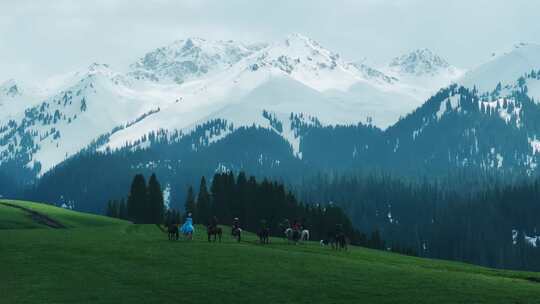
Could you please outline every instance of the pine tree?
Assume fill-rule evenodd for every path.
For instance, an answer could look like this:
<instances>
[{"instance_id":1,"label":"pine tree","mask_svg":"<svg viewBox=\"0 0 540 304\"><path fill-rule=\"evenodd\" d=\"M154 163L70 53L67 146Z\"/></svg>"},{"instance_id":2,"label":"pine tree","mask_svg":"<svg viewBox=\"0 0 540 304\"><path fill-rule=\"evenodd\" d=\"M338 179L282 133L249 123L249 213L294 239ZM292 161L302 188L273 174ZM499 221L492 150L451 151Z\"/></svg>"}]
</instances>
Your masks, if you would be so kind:
<instances>
[{"instance_id":1,"label":"pine tree","mask_svg":"<svg viewBox=\"0 0 540 304\"><path fill-rule=\"evenodd\" d=\"M197 198L197 202L196 205L197 209L195 213L197 217L196 218L197 223L206 224L210 217L210 196L208 192L206 181L204 175L201 179L199 191Z\"/></svg>"},{"instance_id":2,"label":"pine tree","mask_svg":"<svg viewBox=\"0 0 540 304\"><path fill-rule=\"evenodd\" d=\"M127 204L128 214L129 219L136 223L145 223L145 207L147 204L147 191L145 177L141 174L136 174L132 182Z\"/></svg>"},{"instance_id":3,"label":"pine tree","mask_svg":"<svg viewBox=\"0 0 540 304\"><path fill-rule=\"evenodd\" d=\"M105 211L106 216L110 217L114 217L114 212L112 204L112 202L110 199L107 203L106 212Z\"/></svg>"},{"instance_id":4,"label":"pine tree","mask_svg":"<svg viewBox=\"0 0 540 304\"><path fill-rule=\"evenodd\" d=\"M152 174L149 180L148 185L148 199L145 208L145 222L148 223L159 224L163 222L164 204L163 193L159 182L155 174Z\"/></svg>"},{"instance_id":5,"label":"pine tree","mask_svg":"<svg viewBox=\"0 0 540 304\"><path fill-rule=\"evenodd\" d=\"M128 218L127 211L126 203L123 197L119 203L118 212L118 217L121 219L126 219Z\"/></svg>"},{"instance_id":6,"label":"pine tree","mask_svg":"<svg viewBox=\"0 0 540 304\"><path fill-rule=\"evenodd\" d=\"M188 191L186 198L185 205L185 213L187 214L192 213L194 217L195 215L196 217L195 212L196 208L195 203L195 199L194 194L193 187L189 186Z\"/></svg>"},{"instance_id":7,"label":"pine tree","mask_svg":"<svg viewBox=\"0 0 540 304\"><path fill-rule=\"evenodd\" d=\"M119 218L119 202L117 200L113 200L112 203L112 217Z\"/></svg>"}]
</instances>

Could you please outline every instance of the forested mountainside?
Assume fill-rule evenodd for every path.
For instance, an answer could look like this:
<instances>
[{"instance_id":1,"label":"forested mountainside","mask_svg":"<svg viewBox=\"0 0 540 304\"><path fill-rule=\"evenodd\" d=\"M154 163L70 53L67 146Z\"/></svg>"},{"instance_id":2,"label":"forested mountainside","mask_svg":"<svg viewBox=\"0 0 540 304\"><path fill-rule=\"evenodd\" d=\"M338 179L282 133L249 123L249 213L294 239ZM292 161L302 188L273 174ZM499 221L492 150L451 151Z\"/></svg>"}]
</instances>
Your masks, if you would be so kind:
<instances>
[{"instance_id":1,"label":"forested mountainside","mask_svg":"<svg viewBox=\"0 0 540 304\"><path fill-rule=\"evenodd\" d=\"M477 173L490 172L506 176L536 176L540 145L540 107L528 93L528 84L537 84L538 73L533 72L517 81L515 86L497 87L490 93L482 93L455 85L441 90L421 107L386 130L365 124L325 126L314 117L292 113L284 120L266 110L258 114L268 123L268 127L235 127L234 123L223 119L215 119L199 126L189 133L163 130L152 133L117 150L103 149L102 142L107 142L112 134L106 134L80 153L68 159L42 176L35 186L34 192L42 196L37 198L47 200L67 199L75 201L81 209L97 211L102 209L102 202L85 201L85 189L77 189L76 184L95 189L95 193L108 192L104 177L96 180L95 176L110 176L111 180L123 180L115 174L138 171L158 171L163 180L172 185L185 183L201 173L208 176L219 170L248 171L257 176L274 176L290 182L320 172L345 172L353 170L380 171L402 176L434 178L444 176L453 171L464 170ZM75 185L67 190L59 185L66 184ZM178 189L180 198L185 189Z\"/></svg>"},{"instance_id":2,"label":"forested mountainside","mask_svg":"<svg viewBox=\"0 0 540 304\"><path fill-rule=\"evenodd\" d=\"M476 175L472 172L462 171L437 180L414 181L384 174L359 174L327 175L321 174L303 181L297 188L300 200L312 202L316 204L331 202L345 209L355 225L361 231L379 231L389 247L406 245L415 250L420 256L458 260L492 267L536 270L540 269L540 237L537 215L539 211L540 179L528 179L514 180L510 185L504 177L497 175Z\"/></svg>"}]
</instances>

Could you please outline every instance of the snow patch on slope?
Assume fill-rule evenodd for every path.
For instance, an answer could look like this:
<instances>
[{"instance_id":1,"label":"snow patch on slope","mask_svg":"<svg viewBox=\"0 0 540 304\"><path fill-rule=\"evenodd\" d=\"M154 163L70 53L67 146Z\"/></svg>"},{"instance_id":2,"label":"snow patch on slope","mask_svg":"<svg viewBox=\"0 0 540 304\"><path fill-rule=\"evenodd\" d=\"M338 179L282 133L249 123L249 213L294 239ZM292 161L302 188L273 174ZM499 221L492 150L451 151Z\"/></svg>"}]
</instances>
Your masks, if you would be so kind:
<instances>
[{"instance_id":1,"label":"snow patch on slope","mask_svg":"<svg viewBox=\"0 0 540 304\"><path fill-rule=\"evenodd\" d=\"M436 114L437 120L440 120L444 114L448 111L450 111L459 110L460 100L461 95L454 95L441 102L439 109Z\"/></svg>"},{"instance_id":2,"label":"snow patch on slope","mask_svg":"<svg viewBox=\"0 0 540 304\"><path fill-rule=\"evenodd\" d=\"M532 154L535 154L540 153L540 140L536 139L536 137L534 138L529 138L528 140L530 145L532 149Z\"/></svg>"}]
</instances>

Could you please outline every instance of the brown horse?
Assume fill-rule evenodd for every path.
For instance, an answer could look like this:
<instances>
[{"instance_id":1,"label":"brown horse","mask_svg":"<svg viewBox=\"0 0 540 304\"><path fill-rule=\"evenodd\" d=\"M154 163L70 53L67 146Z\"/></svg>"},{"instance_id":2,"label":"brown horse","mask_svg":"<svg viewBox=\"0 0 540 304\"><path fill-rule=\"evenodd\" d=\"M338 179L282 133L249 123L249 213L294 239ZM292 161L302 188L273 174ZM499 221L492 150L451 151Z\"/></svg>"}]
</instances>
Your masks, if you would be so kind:
<instances>
[{"instance_id":1,"label":"brown horse","mask_svg":"<svg viewBox=\"0 0 540 304\"><path fill-rule=\"evenodd\" d=\"M179 236L178 225L172 223L168 225L167 229L168 235L168 239L171 240L178 240Z\"/></svg>"},{"instance_id":2,"label":"brown horse","mask_svg":"<svg viewBox=\"0 0 540 304\"><path fill-rule=\"evenodd\" d=\"M211 242L211 236L213 236L213 241L215 242L217 237L220 243L221 241L222 234L222 230L220 227L216 226L209 226L207 227L208 241Z\"/></svg>"},{"instance_id":3,"label":"brown horse","mask_svg":"<svg viewBox=\"0 0 540 304\"><path fill-rule=\"evenodd\" d=\"M347 238L344 233L337 233L335 236L334 242L332 244L332 248L336 250L347 250Z\"/></svg>"},{"instance_id":4,"label":"brown horse","mask_svg":"<svg viewBox=\"0 0 540 304\"><path fill-rule=\"evenodd\" d=\"M260 240L260 243L263 244L268 244L269 242L269 236L270 232L269 228L261 228L258 232L257 234Z\"/></svg>"}]
</instances>

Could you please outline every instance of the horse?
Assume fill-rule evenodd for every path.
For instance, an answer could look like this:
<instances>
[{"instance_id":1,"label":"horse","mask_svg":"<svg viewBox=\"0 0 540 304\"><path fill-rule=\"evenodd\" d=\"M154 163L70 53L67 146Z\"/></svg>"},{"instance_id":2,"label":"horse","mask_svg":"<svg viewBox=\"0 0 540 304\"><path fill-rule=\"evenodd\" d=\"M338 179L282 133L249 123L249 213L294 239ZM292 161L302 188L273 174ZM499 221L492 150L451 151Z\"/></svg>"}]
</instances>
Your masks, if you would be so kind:
<instances>
[{"instance_id":1,"label":"horse","mask_svg":"<svg viewBox=\"0 0 540 304\"><path fill-rule=\"evenodd\" d=\"M300 237L300 241L309 241L310 235L309 230L305 229L304 228L301 232Z\"/></svg>"},{"instance_id":2,"label":"horse","mask_svg":"<svg viewBox=\"0 0 540 304\"><path fill-rule=\"evenodd\" d=\"M221 241L222 234L222 230L220 227L216 226L209 226L207 227L208 241L211 242L211 236L215 237L213 239L214 243L216 240L216 236L218 239L220 243Z\"/></svg>"},{"instance_id":3,"label":"horse","mask_svg":"<svg viewBox=\"0 0 540 304\"><path fill-rule=\"evenodd\" d=\"M347 250L347 246L349 242L349 240L345 235L344 233L340 232L328 232L327 237L327 238L320 240L320 245L323 247L330 246L335 250L341 250L339 249Z\"/></svg>"},{"instance_id":4,"label":"horse","mask_svg":"<svg viewBox=\"0 0 540 304\"><path fill-rule=\"evenodd\" d=\"M296 243L295 244L299 241L301 235L299 230L294 230L291 228L287 228L285 231L285 236L286 236L289 243L292 242Z\"/></svg>"},{"instance_id":5,"label":"horse","mask_svg":"<svg viewBox=\"0 0 540 304\"><path fill-rule=\"evenodd\" d=\"M339 233L335 235L332 245L333 249L338 250L342 249L343 250L347 250L347 238L344 233Z\"/></svg>"},{"instance_id":6,"label":"horse","mask_svg":"<svg viewBox=\"0 0 540 304\"><path fill-rule=\"evenodd\" d=\"M268 244L269 242L269 236L270 232L269 228L263 228L259 230L257 234L260 240L260 243L263 244Z\"/></svg>"},{"instance_id":7,"label":"horse","mask_svg":"<svg viewBox=\"0 0 540 304\"><path fill-rule=\"evenodd\" d=\"M232 234L233 238L236 238L239 243L241 241L241 237L242 229L239 227L233 227L231 231L231 236Z\"/></svg>"},{"instance_id":8,"label":"horse","mask_svg":"<svg viewBox=\"0 0 540 304\"><path fill-rule=\"evenodd\" d=\"M179 236L178 226L176 224L170 223L172 224L169 224L167 229L168 235L168 239L171 240L178 240Z\"/></svg>"}]
</instances>

